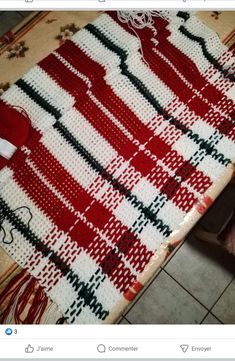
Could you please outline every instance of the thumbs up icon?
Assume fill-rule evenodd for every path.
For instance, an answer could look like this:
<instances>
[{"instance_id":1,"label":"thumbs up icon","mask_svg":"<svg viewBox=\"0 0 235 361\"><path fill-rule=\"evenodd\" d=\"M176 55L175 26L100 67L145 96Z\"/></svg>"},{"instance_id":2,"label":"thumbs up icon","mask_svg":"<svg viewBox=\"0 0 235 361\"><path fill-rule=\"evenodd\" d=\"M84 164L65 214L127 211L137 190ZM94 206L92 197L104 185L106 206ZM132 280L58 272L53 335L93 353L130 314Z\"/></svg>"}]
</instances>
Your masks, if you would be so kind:
<instances>
[{"instance_id":1,"label":"thumbs up icon","mask_svg":"<svg viewBox=\"0 0 235 361\"><path fill-rule=\"evenodd\" d=\"M34 351L34 347L33 347L29 344L25 349L25 353L33 353Z\"/></svg>"}]
</instances>

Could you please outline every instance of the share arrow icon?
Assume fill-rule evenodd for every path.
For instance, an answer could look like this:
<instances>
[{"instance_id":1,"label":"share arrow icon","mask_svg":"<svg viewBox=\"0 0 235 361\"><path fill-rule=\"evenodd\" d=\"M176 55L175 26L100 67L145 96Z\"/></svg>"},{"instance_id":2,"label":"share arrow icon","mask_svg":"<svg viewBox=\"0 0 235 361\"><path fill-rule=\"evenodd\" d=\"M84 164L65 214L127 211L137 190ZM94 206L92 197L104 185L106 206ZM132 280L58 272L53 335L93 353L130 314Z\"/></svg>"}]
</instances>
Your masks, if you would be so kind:
<instances>
[{"instance_id":1,"label":"share arrow icon","mask_svg":"<svg viewBox=\"0 0 235 361\"><path fill-rule=\"evenodd\" d=\"M186 353L189 347L189 345L180 345L181 348L184 353Z\"/></svg>"}]
</instances>

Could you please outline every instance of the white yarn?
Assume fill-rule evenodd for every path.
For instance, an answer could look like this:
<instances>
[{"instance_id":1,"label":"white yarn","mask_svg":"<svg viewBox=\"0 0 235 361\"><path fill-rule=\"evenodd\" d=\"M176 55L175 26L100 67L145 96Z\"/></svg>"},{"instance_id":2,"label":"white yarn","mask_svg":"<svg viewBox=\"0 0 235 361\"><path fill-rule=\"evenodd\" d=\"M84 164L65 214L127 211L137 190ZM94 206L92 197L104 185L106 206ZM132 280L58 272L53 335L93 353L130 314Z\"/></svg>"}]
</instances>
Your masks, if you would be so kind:
<instances>
[{"instance_id":1,"label":"white yarn","mask_svg":"<svg viewBox=\"0 0 235 361\"><path fill-rule=\"evenodd\" d=\"M126 23L128 24L130 28L140 29L144 29L146 27L151 28L154 33L155 36L157 32L157 31L155 27L154 26L154 22L153 18L156 17L160 17L168 20L168 18L166 12L154 11L147 11L143 12L137 11L118 11L117 14L118 14L118 18L121 22Z\"/></svg>"},{"instance_id":2,"label":"white yarn","mask_svg":"<svg viewBox=\"0 0 235 361\"><path fill-rule=\"evenodd\" d=\"M143 29L147 27L151 29L153 33L153 37L157 36L157 31L155 27L154 28L154 23L153 16L157 16L154 14L159 12L155 11L148 11L144 12L136 11L118 11L117 14L118 18L120 22L128 24L128 26L135 34L139 41L139 44L143 60L148 67L149 67L149 65L145 59L144 57L142 45L141 40L138 34L135 30L136 29Z\"/></svg>"},{"instance_id":3,"label":"white yarn","mask_svg":"<svg viewBox=\"0 0 235 361\"><path fill-rule=\"evenodd\" d=\"M128 26L135 34L139 41L141 53L143 58L143 60L148 67L149 67L149 65L145 59L144 57L142 45L141 40L138 34L135 29L141 29L148 28L152 30L153 34L152 42L154 40L155 47L158 43L156 39L157 31L157 30L155 26L154 25L154 17L159 17L165 19L169 21L169 15L167 11L142 11L134 10L132 11L118 11L117 14L118 18L120 22L128 24Z\"/></svg>"}]
</instances>

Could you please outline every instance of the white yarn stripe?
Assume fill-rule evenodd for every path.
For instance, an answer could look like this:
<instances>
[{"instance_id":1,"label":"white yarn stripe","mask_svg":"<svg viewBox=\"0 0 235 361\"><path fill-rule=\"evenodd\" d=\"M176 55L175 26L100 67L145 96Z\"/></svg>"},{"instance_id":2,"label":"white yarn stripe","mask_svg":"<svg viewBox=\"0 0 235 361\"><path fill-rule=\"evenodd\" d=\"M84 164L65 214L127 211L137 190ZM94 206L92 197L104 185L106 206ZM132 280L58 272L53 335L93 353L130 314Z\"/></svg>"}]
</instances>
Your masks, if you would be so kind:
<instances>
[{"instance_id":1,"label":"white yarn stripe","mask_svg":"<svg viewBox=\"0 0 235 361\"><path fill-rule=\"evenodd\" d=\"M62 88L60 87L58 83L51 78L40 66L36 65L29 72L24 75L23 79L45 99L54 107L59 110L63 113L69 109L74 105L75 101L74 97L72 96Z\"/></svg>"},{"instance_id":2,"label":"white yarn stripe","mask_svg":"<svg viewBox=\"0 0 235 361\"><path fill-rule=\"evenodd\" d=\"M107 14L103 14L92 23L104 34L104 35L120 47L124 49L129 55L136 54L140 49L140 44L139 40L134 34L132 35L129 33L115 21Z\"/></svg>"},{"instance_id":3,"label":"white yarn stripe","mask_svg":"<svg viewBox=\"0 0 235 361\"><path fill-rule=\"evenodd\" d=\"M118 154L116 150L110 145L86 119L77 109L73 109L68 112L61 119L61 121L72 134L89 152L95 159L101 163L105 169L110 163Z\"/></svg>"},{"instance_id":4,"label":"white yarn stripe","mask_svg":"<svg viewBox=\"0 0 235 361\"><path fill-rule=\"evenodd\" d=\"M89 31L84 28L84 29L80 30L72 39L73 42L84 52L91 58L96 62L101 65L103 65L107 72L113 72L120 64L120 60L113 52L108 49L103 47L101 43L97 41L96 37L89 32Z\"/></svg>"}]
</instances>

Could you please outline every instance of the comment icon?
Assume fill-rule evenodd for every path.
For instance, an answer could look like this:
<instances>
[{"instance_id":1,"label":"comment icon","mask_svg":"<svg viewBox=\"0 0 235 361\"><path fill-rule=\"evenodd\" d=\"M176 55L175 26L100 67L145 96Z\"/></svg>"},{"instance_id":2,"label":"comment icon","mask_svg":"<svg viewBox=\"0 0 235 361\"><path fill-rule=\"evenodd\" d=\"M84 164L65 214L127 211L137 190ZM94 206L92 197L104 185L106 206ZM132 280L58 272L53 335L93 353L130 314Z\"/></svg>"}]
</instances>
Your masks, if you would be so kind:
<instances>
[{"instance_id":1,"label":"comment icon","mask_svg":"<svg viewBox=\"0 0 235 361\"><path fill-rule=\"evenodd\" d=\"M106 351L106 346L103 344L99 344L97 347L97 351L100 353L105 353Z\"/></svg>"}]
</instances>

